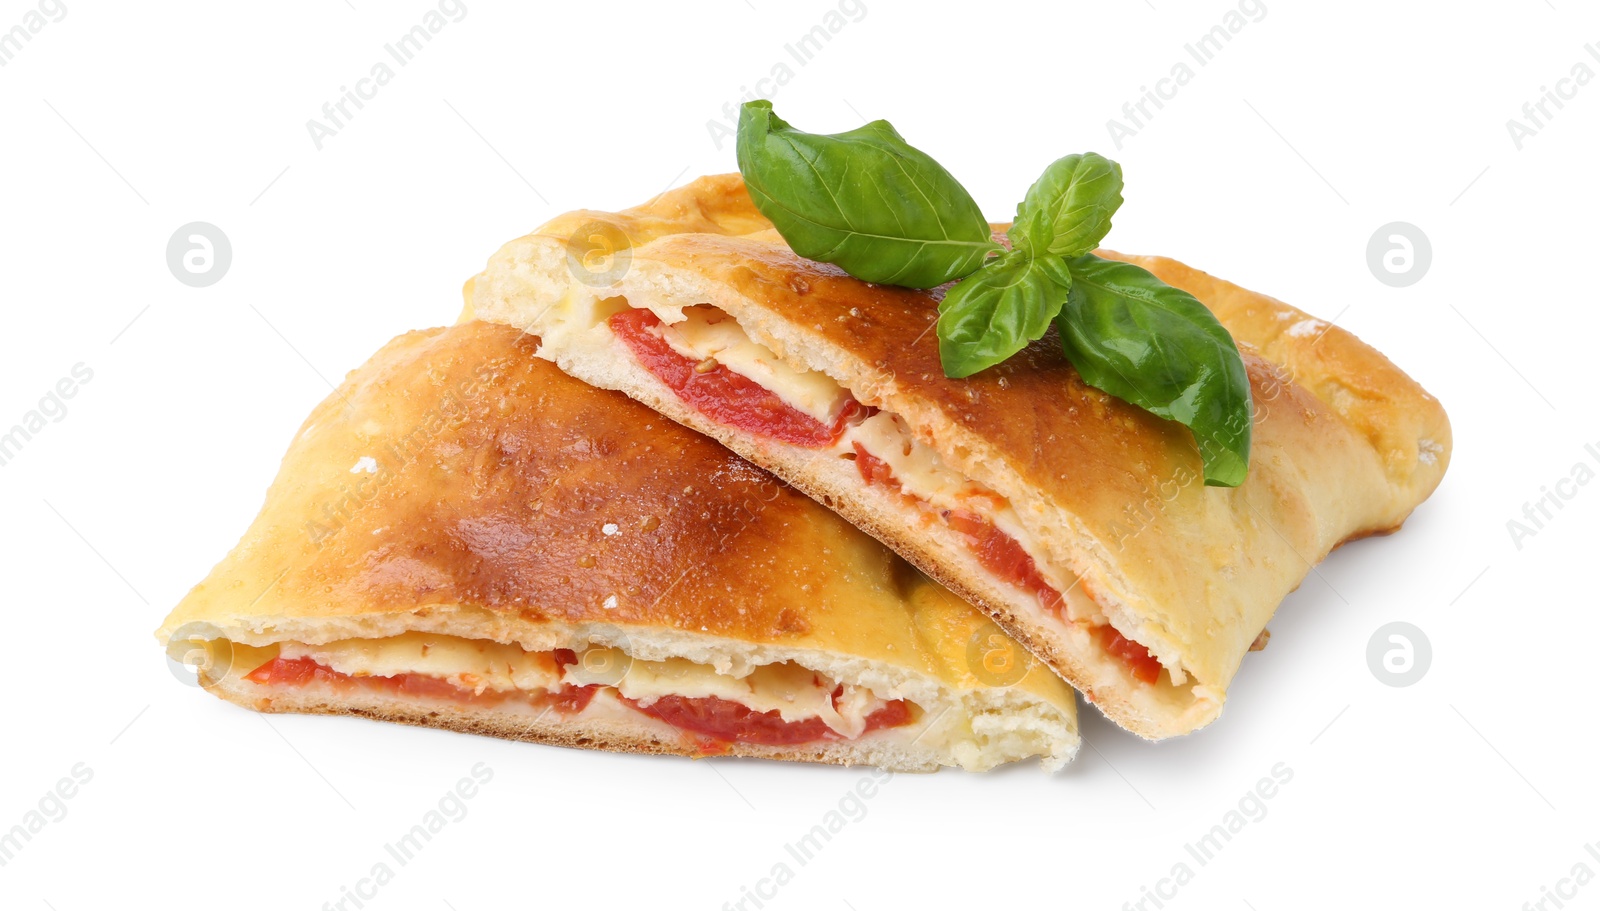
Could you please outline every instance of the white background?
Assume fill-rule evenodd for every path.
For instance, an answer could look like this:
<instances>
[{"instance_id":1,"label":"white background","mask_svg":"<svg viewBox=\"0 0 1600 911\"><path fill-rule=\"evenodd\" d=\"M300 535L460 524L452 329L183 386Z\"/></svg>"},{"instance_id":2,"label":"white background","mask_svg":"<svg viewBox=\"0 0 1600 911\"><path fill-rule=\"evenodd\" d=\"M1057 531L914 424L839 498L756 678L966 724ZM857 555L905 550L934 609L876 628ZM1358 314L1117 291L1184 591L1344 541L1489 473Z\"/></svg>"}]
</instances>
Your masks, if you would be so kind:
<instances>
[{"instance_id":1,"label":"white background","mask_svg":"<svg viewBox=\"0 0 1600 911\"><path fill-rule=\"evenodd\" d=\"M1167 908L1523 907L1583 863L1600 875L1592 693L1600 484L1585 486L1519 548L1506 524L1598 451L1595 256L1600 84L1587 85L1518 151L1505 123L1600 45L1600 14L1576 1L1294 3L1276 0L1119 150L1105 126L1232 8L1224 0L968 5L935 15L930 5L873 0L803 67L784 50L836 8L823 1L468 6L319 152L305 127L430 8L426 3L118 4L70 0L0 71L1 430L20 419L79 362L94 376L0 473L8 715L0 751L0 830L15 825L78 762L94 777L0 872L0 906L76 911L160 894L163 904L311 910L336 901L477 762L495 777L367 908L725 907L785 860L795 872L767 908L1132 907L1181 861L1194 872ZM809 865L785 854L866 772L758 762L667 760L570 751L343 719L255 716L176 682L151 635L165 613L229 548L255 512L293 430L336 381L396 333L453 321L462 284L499 244L572 207L617 208L734 164L731 142L718 148L706 126L782 61L793 74L773 95L779 114L803 129L835 132L883 116L962 179L992 219L1003 220L1045 163L1090 148L1122 161L1129 185L1109 246L1175 256L1344 325L1386 353L1443 400L1455 425L1455 459L1440 489L1396 536L1359 542L1335 554L1281 607L1267 651L1247 657L1220 722L1176 743L1144 744L1086 709L1081 760L1052 778L1027 765L987 775L896 776ZM166 268L165 245L177 226L198 220L221 226L233 243L232 269L211 288L186 288ZM1369 272L1365 247L1380 224L1415 223L1432 240L1432 268L1415 286L1391 289ZM1414 622L1433 643L1432 669L1409 688L1386 687L1367 667L1368 638L1392 620ZM1294 777L1208 865L1185 852L1280 761ZM5 0L0 30L21 22L32 4ZM1598 881L1573 906L1600 906Z\"/></svg>"}]
</instances>

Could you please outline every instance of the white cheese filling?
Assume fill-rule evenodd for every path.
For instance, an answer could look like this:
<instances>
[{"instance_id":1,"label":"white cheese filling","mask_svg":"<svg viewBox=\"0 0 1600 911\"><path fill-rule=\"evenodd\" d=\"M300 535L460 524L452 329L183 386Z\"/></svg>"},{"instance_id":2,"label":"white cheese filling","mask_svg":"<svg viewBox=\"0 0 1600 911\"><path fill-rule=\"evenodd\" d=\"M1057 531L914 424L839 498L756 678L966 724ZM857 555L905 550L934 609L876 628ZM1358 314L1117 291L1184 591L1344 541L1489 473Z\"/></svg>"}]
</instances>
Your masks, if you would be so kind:
<instances>
[{"instance_id":1,"label":"white cheese filling","mask_svg":"<svg viewBox=\"0 0 1600 911\"><path fill-rule=\"evenodd\" d=\"M335 671L354 677L391 677L412 673L436 678L481 695L485 690L541 692L559 687L561 674L549 653L528 652L515 645L409 631L397 636L379 639L346 639L315 646L285 641L280 647L280 656L288 660L308 658Z\"/></svg>"},{"instance_id":2,"label":"white cheese filling","mask_svg":"<svg viewBox=\"0 0 1600 911\"><path fill-rule=\"evenodd\" d=\"M389 677L412 673L439 679L481 695L486 691L535 693L598 683L613 686L621 696L647 707L665 695L693 698L715 697L742 705L755 712L776 712L786 723L821 718L831 730L850 740L864 733L867 717L887 704L866 687L840 683L791 662L755 666L742 676L720 673L711 667L676 658L659 661L632 660L620 650L600 647L576 650L578 661L561 669L549 652L528 652L515 645L414 632L382 639L346 639L319 645L284 642L279 653L285 659L309 658L333 670L352 677ZM842 686L836 706L832 694Z\"/></svg>"},{"instance_id":3,"label":"white cheese filling","mask_svg":"<svg viewBox=\"0 0 1600 911\"><path fill-rule=\"evenodd\" d=\"M1021 522L1009 501L986 486L948 467L933 448L915 439L908 425L896 414L880 412L848 428L840 443L843 450L850 451L853 443L860 443L867 452L887 465L896 481L905 491L936 509L961 509L981 515L1014 540L1033 558L1042 576L1060 593L1073 586L1049 563L1038 556L1041 551Z\"/></svg>"},{"instance_id":4,"label":"white cheese filling","mask_svg":"<svg viewBox=\"0 0 1600 911\"><path fill-rule=\"evenodd\" d=\"M632 661L618 652L602 663L610 667L627 667L627 673L617 682L614 674L591 681L581 670L590 656L586 653L570 670L569 683L612 682L622 696L647 707L666 695L693 698L713 697L740 704L756 712L776 712L786 723L820 718L834 731L850 739L864 733L866 716L886 704L868 689L845 683L836 708L831 694L842 685L792 662L756 666L744 677L718 673L712 668L674 657L663 661Z\"/></svg>"},{"instance_id":5,"label":"white cheese filling","mask_svg":"<svg viewBox=\"0 0 1600 911\"><path fill-rule=\"evenodd\" d=\"M850 395L824 373L796 370L765 347L751 340L731 317L711 307L685 307L683 321L661 327L662 336L675 351L698 362L711 360L771 391L787 404L831 427Z\"/></svg>"}]
</instances>

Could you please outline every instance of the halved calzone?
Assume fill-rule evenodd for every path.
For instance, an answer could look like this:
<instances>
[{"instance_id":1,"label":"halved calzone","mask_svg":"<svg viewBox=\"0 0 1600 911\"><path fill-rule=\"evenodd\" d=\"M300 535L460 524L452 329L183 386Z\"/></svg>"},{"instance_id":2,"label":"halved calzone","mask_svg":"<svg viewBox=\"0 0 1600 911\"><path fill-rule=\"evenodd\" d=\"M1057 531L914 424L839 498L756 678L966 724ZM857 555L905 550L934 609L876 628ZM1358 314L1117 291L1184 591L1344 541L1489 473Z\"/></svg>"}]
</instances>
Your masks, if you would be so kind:
<instances>
[{"instance_id":1,"label":"halved calzone","mask_svg":"<svg viewBox=\"0 0 1600 911\"><path fill-rule=\"evenodd\" d=\"M1010 361L965 380L944 376L934 325L940 293L874 285L794 254L753 206L737 174L706 178L625 213L572 212L501 248L475 282L473 305L479 318L515 325L544 338L539 354L595 386L624 391L669 417L710 435L816 497L985 610L1122 726L1152 739L1190 732L1216 718L1239 663L1281 601L1332 548L1352 538L1394 530L1440 481L1450 453L1450 427L1440 404L1389 361L1348 333L1277 301L1165 259L1125 256L1208 305L1241 346L1256 407L1248 481L1236 489L1203 486L1198 452L1189 431L1085 385L1063 355L1053 332ZM596 237L620 246L613 261L596 260Z\"/></svg>"},{"instance_id":2,"label":"halved calzone","mask_svg":"<svg viewBox=\"0 0 1600 911\"><path fill-rule=\"evenodd\" d=\"M949 765L979 770L1030 756L1058 768L1078 747L1072 692L979 613L825 509L720 446L615 393L593 389L532 356L536 341L511 327L469 322L395 338L314 411L291 445L262 511L233 552L177 606L158 633L174 659L199 666L202 685L225 699L259 710L348 714L570 746L689 755L730 754L923 770Z\"/></svg>"}]
</instances>

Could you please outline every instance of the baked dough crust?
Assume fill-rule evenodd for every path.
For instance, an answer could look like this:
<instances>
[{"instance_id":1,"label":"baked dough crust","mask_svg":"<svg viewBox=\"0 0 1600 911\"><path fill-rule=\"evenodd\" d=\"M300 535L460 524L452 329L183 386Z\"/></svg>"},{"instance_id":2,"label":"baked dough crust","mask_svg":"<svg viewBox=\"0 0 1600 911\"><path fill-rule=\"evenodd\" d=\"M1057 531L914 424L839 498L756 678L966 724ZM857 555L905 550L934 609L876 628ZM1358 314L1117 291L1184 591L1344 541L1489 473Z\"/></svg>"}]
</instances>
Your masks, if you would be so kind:
<instances>
[{"instance_id":1,"label":"baked dough crust","mask_svg":"<svg viewBox=\"0 0 1600 911\"><path fill-rule=\"evenodd\" d=\"M1164 258L1122 256L1201 299L1233 334L1245 359L1257 410L1249 479L1236 490L1202 486L1198 453L1189 431L1083 384L1050 334L1007 363L960 381L943 376L933 326L940 292L871 285L793 253L750 202L738 174L705 177L624 213L572 212L503 247L472 282L471 306L479 318L516 325L547 338L541 354L590 383L624 392L720 441L811 494L980 607L1125 728L1154 739L1193 731L1219 715L1229 680L1280 602L1327 553L1347 539L1393 531L1439 483L1452 451L1449 421L1439 403L1391 362L1349 333L1283 303ZM864 403L900 414L947 465L1005 495L1052 564L1066 571L1118 629L1182 668L1188 679L1183 686L1142 684L1095 647L1087 628L1040 622L1030 594L998 582L968 554L958 535L928 525L897 499L861 482L847 462L722 426L688 407L618 348L608 358L556 340L563 303L584 296L646 306L671 323L686 305L709 304L729 313L747 333L796 369L824 371ZM595 222L628 241L628 267L608 286L591 288L570 258L570 240L593 232Z\"/></svg>"},{"instance_id":2,"label":"baked dough crust","mask_svg":"<svg viewBox=\"0 0 1600 911\"><path fill-rule=\"evenodd\" d=\"M961 708L1038 746L1047 765L1060 766L1077 748L1071 689L1037 663L1013 687L990 685L969 664L967 643L990 627L986 618L840 518L722 447L615 393L587 386L532 355L537 341L507 326L470 322L396 337L316 408L295 437L261 511L232 552L173 611L157 634L177 654L199 639L239 653L285 641L318 644L349 638L382 639L413 630L520 645L534 652L596 644L622 648L637 660L682 658L723 670L786 660L921 706ZM530 720L479 706L423 706L369 693L270 692L241 678L258 664L243 661L202 681L222 697L261 710L349 713L524 739L644 752L696 753L697 746L651 722ZM870 734L856 742L788 747L733 745L734 754L836 762L867 762L907 771L959 763L933 736L910 748ZM1016 758L1017 738L976 742L959 764L978 769Z\"/></svg>"}]
</instances>

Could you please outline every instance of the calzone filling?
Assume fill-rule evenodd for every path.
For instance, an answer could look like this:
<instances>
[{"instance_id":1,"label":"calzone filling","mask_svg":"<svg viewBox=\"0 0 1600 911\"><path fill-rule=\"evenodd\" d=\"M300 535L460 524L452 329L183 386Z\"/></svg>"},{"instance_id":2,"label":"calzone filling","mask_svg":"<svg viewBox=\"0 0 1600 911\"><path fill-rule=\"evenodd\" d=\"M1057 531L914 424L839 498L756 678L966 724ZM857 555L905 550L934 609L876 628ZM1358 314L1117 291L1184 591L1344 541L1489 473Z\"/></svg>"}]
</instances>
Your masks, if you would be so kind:
<instances>
[{"instance_id":1,"label":"calzone filling","mask_svg":"<svg viewBox=\"0 0 1600 911\"><path fill-rule=\"evenodd\" d=\"M313 645L286 641L264 650L241 649L259 663L242 677L264 691L324 691L341 697L363 692L415 701L451 703L565 718L655 719L689 738L703 755L723 752L730 744L796 745L860 739L876 732L907 728L923 711L904 699L884 699L865 686L841 682L792 662L756 665L737 675L678 658L656 661L634 660L618 649L601 646L528 652L517 645L427 633L411 632L383 639L348 639Z\"/></svg>"},{"instance_id":2,"label":"calzone filling","mask_svg":"<svg viewBox=\"0 0 1600 911\"><path fill-rule=\"evenodd\" d=\"M891 492L926 523L938 523L962 536L979 564L998 579L1033 596L1038 616L1065 632L1074 629L1091 637L1103 653L1141 684L1183 686L1188 680L1176 656L1159 656L1131 631L1119 630L1078 580L1047 561L1006 497L948 467L932 447L918 440L900 416L861 403L824 372L796 370L752 338L726 313L707 305L683 308L685 320L667 325L652 311L614 298L596 303L588 321L569 311L562 327L545 335L546 345L603 322L638 363L687 404L711 420L751 433L852 461L865 484Z\"/></svg>"}]
</instances>

